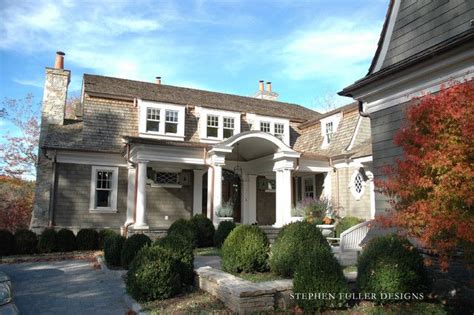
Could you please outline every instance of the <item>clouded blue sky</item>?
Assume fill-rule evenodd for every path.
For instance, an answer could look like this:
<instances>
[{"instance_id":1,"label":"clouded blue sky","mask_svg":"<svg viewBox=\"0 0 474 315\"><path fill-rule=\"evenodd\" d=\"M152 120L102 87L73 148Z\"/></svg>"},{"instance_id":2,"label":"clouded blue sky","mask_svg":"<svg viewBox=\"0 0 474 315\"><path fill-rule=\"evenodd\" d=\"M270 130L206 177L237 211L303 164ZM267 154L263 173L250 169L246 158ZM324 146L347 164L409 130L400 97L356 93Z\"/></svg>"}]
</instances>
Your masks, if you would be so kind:
<instances>
[{"instance_id":1,"label":"clouded blue sky","mask_svg":"<svg viewBox=\"0 0 474 315\"><path fill-rule=\"evenodd\" d=\"M342 105L351 101L335 96L335 92L366 74L376 46L389 0L340 1L336 0L324 1L317 0L231 1L180 0L172 1L129 1L121 0L99 1L84 1L62 0L48 1L0 0L0 58L1 64L0 97L20 98L30 91L40 101L44 79L44 66L53 66L55 50L66 51L65 67L73 71L70 90L76 93L80 90L83 72L148 81L154 81L154 76L162 76L164 84L183 86L243 95L252 95L257 89L258 80L272 81L274 90L280 94L280 100L299 104L316 109L325 98Z\"/></svg>"}]
</instances>

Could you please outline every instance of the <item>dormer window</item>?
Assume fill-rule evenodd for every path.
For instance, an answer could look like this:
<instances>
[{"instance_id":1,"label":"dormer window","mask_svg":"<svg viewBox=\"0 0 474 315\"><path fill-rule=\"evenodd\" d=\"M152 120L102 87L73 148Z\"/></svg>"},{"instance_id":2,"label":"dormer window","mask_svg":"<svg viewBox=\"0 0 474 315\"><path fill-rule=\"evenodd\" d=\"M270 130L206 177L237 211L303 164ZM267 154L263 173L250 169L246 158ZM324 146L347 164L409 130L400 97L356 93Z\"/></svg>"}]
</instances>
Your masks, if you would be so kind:
<instances>
[{"instance_id":1,"label":"dormer window","mask_svg":"<svg viewBox=\"0 0 474 315\"><path fill-rule=\"evenodd\" d=\"M195 109L196 113L199 118L199 133L201 141L204 142L215 143L231 137L236 134L240 133L240 112L235 112L204 108L205 107L196 107Z\"/></svg>"},{"instance_id":2,"label":"dormer window","mask_svg":"<svg viewBox=\"0 0 474 315\"><path fill-rule=\"evenodd\" d=\"M284 124L279 123L275 123L274 126L274 136L283 141L284 133Z\"/></svg>"},{"instance_id":3,"label":"dormer window","mask_svg":"<svg viewBox=\"0 0 474 315\"><path fill-rule=\"evenodd\" d=\"M333 122L328 122L327 124L326 122L325 131L327 144L329 144L331 141L333 134Z\"/></svg>"},{"instance_id":4,"label":"dormer window","mask_svg":"<svg viewBox=\"0 0 474 315\"><path fill-rule=\"evenodd\" d=\"M270 133L270 122L260 122L260 131Z\"/></svg>"},{"instance_id":5,"label":"dormer window","mask_svg":"<svg viewBox=\"0 0 474 315\"><path fill-rule=\"evenodd\" d=\"M169 140L184 140L185 116L185 106L139 100L138 104L139 108L139 132L141 137L150 137Z\"/></svg>"},{"instance_id":6,"label":"dormer window","mask_svg":"<svg viewBox=\"0 0 474 315\"><path fill-rule=\"evenodd\" d=\"M219 117L214 115L207 115L207 137L210 138L216 138L218 137L219 123Z\"/></svg>"}]
</instances>

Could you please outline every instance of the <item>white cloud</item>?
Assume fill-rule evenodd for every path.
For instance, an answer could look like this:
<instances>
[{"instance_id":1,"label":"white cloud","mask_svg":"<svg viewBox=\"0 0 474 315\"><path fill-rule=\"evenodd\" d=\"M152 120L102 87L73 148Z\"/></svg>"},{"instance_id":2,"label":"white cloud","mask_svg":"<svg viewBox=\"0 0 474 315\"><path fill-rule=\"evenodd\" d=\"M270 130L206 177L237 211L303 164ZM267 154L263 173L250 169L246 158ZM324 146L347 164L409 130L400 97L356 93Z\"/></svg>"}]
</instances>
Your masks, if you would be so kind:
<instances>
[{"instance_id":1,"label":"white cloud","mask_svg":"<svg viewBox=\"0 0 474 315\"><path fill-rule=\"evenodd\" d=\"M31 86L36 87L43 88L44 84L43 80L38 80L22 79L14 78L13 81L14 82L21 85L27 86Z\"/></svg>"}]
</instances>

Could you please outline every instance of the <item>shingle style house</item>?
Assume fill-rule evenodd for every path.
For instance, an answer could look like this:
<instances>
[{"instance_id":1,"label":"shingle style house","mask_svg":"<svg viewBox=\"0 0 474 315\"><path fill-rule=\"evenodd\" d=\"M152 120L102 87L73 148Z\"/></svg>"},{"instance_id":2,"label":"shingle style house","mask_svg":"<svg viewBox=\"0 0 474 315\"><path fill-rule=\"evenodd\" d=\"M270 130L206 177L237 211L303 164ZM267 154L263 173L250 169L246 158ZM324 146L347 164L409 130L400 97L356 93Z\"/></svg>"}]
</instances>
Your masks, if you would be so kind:
<instances>
[{"instance_id":1,"label":"shingle style house","mask_svg":"<svg viewBox=\"0 0 474 315\"><path fill-rule=\"evenodd\" d=\"M405 110L412 99L430 93L436 93L442 85L448 85L457 82L472 81L474 76L474 2L466 0L436 1L391 0L381 34L378 47L367 75L341 91L340 95L351 97L359 102L362 115L370 117L371 127L374 171L376 179L382 179L384 175L382 171L383 166L391 163L402 155L402 150L394 144L393 139L397 130L403 126ZM385 196L376 194L376 210L382 212L389 207Z\"/></svg>"},{"instance_id":2,"label":"shingle style house","mask_svg":"<svg viewBox=\"0 0 474 315\"><path fill-rule=\"evenodd\" d=\"M372 217L375 210L371 167L370 120L359 116L357 102L322 115L299 105L275 101L279 94L272 91L270 82L265 90L262 80L254 98L192 89L161 84L161 79L154 83L142 82L95 75L84 74L81 101L72 117L65 117L65 108L70 72L63 67L64 53L57 53L55 68L47 68L43 104L39 159L37 169L37 188L31 227L37 230L49 226L77 229L85 227L144 230L151 232L167 228L173 221L201 213L218 222L217 213L223 203L231 202L234 209L233 220L242 223L253 223L279 227L293 220L290 209L304 198L328 198L342 215L354 215L367 218Z\"/></svg>"}]
</instances>

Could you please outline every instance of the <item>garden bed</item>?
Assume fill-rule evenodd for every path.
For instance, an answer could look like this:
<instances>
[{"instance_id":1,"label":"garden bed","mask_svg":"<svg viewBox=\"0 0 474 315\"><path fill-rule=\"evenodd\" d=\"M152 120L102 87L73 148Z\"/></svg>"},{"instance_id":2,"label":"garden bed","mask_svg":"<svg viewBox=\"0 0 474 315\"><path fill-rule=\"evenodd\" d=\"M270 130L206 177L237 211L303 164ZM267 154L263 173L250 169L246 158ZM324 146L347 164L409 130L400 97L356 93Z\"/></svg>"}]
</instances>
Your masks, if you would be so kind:
<instances>
[{"instance_id":1,"label":"garden bed","mask_svg":"<svg viewBox=\"0 0 474 315\"><path fill-rule=\"evenodd\" d=\"M0 258L0 264L7 264L29 262L56 261L65 260L84 260L95 261L97 257L103 254L102 251L93 250L95 251L82 251L64 252L60 252L39 254L21 255L17 255L5 256Z\"/></svg>"}]
</instances>

